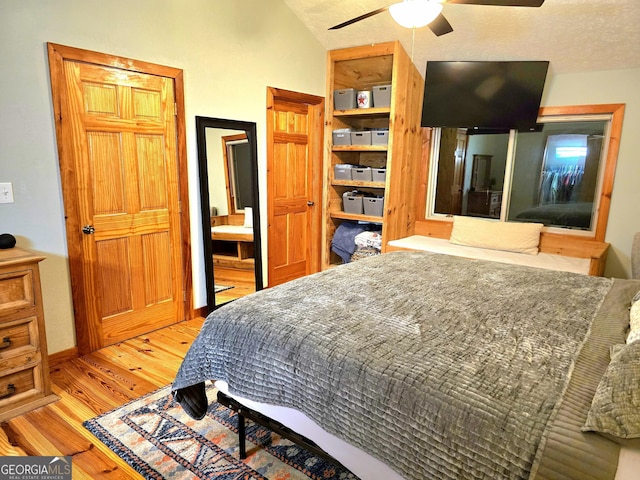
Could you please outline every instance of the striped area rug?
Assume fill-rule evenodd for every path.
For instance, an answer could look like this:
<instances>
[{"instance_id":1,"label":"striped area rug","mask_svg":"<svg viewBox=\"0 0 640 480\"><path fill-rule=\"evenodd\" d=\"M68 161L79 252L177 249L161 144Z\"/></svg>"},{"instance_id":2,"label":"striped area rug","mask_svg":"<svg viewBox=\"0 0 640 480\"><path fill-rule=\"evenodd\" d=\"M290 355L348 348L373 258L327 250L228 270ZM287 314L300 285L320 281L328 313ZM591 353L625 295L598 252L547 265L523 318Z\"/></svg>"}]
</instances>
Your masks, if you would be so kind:
<instances>
[{"instance_id":1,"label":"striped area rug","mask_svg":"<svg viewBox=\"0 0 640 480\"><path fill-rule=\"evenodd\" d=\"M146 479L189 479L196 478L226 480L236 479L251 480L309 480L358 480L353 474L309 453L265 428L247 421L247 459L238 460L237 419L235 413L216 402L212 402L204 419L199 421L191 419L173 399L168 386L85 422L84 426ZM215 398L215 388L208 385L208 398Z\"/></svg>"}]
</instances>

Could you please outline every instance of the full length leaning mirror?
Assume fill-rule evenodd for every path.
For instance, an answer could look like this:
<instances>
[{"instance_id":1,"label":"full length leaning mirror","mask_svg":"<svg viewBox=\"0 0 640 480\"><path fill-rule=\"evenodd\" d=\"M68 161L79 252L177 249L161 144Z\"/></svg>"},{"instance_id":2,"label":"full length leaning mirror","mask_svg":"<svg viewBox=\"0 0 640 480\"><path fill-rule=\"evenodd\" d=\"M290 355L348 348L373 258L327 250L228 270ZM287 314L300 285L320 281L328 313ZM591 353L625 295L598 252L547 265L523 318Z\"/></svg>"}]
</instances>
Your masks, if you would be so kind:
<instances>
[{"instance_id":1,"label":"full length leaning mirror","mask_svg":"<svg viewBox=\"0 0 640 480\"><path fill-rule=\"evenodd\" d=\"M263 288L260 240L260 225L257 166L256 124L251 122L196 116L196 122L202 217L203 245L208 308L210 312L223 304Z\"/></svg>"}]
</instances>

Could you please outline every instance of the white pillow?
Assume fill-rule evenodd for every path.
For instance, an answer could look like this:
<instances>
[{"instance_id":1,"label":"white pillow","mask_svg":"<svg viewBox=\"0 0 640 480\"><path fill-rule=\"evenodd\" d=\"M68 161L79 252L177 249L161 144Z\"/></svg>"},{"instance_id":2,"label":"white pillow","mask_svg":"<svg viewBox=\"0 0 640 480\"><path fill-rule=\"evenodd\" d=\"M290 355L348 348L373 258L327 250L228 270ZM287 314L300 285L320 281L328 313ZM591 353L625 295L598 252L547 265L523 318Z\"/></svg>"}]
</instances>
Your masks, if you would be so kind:
<instances>
[{"instance_id":1,"label":"white pillow","mask_svg":"<svg viewBox=\"0 0 640 480\"><path fill-rule=\"evenodd\" d=\"M462 216L454 216L453 227L450 239L450 243L477 247L537 255L541 230L544 224L536 223L502 222Z\"/></svg>"},{"instance_id":2,"label":"white pillow","mask_svg":"<svg viewBox=\"0 0 640 480\"><path fill-rule=\"evenodd\" d=\"M640 340L640 301L637 301L632 304L630 311L630 330L626 342L628 344L632 343L635 341Z\"/></svg>"},{"instance_id":3,"label":"white pillow","mask_svg":"<svg viewBox=\"0 0 640 480\"><path fill-rule=\"evenodd\" d=\"M244 210L244 222L243 226L246 228L253 228L253 220L252 207L245 207Z\"/></svg>"}]
</instances>

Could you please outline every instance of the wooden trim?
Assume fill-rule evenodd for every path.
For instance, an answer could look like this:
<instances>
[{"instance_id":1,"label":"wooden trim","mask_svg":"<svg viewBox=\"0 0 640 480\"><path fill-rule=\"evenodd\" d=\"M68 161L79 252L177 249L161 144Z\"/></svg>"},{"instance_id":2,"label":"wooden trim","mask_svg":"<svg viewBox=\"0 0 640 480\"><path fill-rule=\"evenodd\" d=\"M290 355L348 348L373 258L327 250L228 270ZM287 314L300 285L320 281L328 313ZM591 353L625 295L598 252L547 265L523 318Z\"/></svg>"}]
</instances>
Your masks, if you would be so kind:
<instances>
[{"instance_id":1,"label":"wooden trim","mask_svg":"<svg viewBox=\"0 0 640 480\"><path fill-rule=\"evenodd\" d=\"M52 371L57 366L67 361L79 358L79 352L77 346L72 348L51 354L48 356L49 366L49 370Z\"/></svg>"},{"instance_id":2,"label":"wooden trim","mask_svg":"<svg viewBox=\"0 0 640 480\"><path fill-rule=\"evenodd\" d=\"M419 183L416 196L416 219L418 220L426 218L426 204L429 175L429 164L432 141L432 129L427 127L421 127L421 156L420 167L418 172L419 178Z\"/></svg>"},{"instance_id":3,"label":"wooden trim","mask_svg":"<svg viewBox=\"0 0 640 480\"><path fill-rule=\"evenodd\" d=\"M393 42L388 42L357 47L349 47L335 50L331 50L330 55L333 62L359 59L365 57L369 57L387 55L391 55L396 52L396 48L399 43L398 41L391 41Z\"/></svg>"},{"instance_id":4,"label":"wooden trim","mask_svg":"<svg viewBox=\"0 0 640 480\"><path fill-rule=\"evenodd\" d=\"M206 318L206 315L207 317L209 311L208 306L204 306L194 310L194 317L192 318L197 318L199 317Z\"/></svg>"},{"instance_id":5,"label":"wooden trim","mask_svg":"<svg viewBox=\"0 0 640 480\"><path fill-rule=\"evenodd\" d=\"M53 52L64 60L70 60L112 67L124 70L150 74L171 78L177 78L182 76L182 70L177 68L127 58L63 45L48 42L48 46L49 52Z\"/></svg>"},{"instance_id":6,"label":"wooden trim","mask_svg":"<svg viewBox=\"0 0 640 480\"><path fill-rule=\"evenodd\" d=\"M176 144L178 159L178 178L179 196L181 207L182 250L184 302L184 310L185 320L191 320L199 315L194 311L193 298L193 284L190 211L189 204L188 162L186 142L186 120L184 86L184 75L182 70L172 69L177 71L174 78L176 110L176 123L177 135ZM168 67L158 66L158 68L170 68Z\"/></svg>"},{"instance_id":7,"label":"wooden trim","mask_svg":"<svg viewBox=\"0 0 640 480\"><path fill-rule=\"evenodd\" d=\"M625 108L625 104L601 104L599 105L590 105L555 107L544 107L540 109L540 116L590 115L608 114L612 115L609 142L606 156L599 204L594 235L594 239L604 243L607 227L616 166L618 157L621 134Z\"/></svg>"},{"instance_id":8,"label":"wooden trim","mask_svg":"<svg viewBox=\"0 0 640 480\"><path fill-rule=\"evenodd\" d=\"M181 250L183 277L183 305L182 320L194 318L193 299L193 286L191 254L188 175L186 137L183 70L176 68L67 46L47 42L58 155L59 159L64 158L74 147L64 142L63 107L67 100L65 95L64 60L83 62L173 79L176 110L176 147L178 170L178 183L180 208ZM101 332L92 332L75 322L77 345L83 348L102 344ZM73 211L78 205L77 196L73 189L67 189L63 193L66 198L65 209ZM83 283L85 275L80 265L70 264L72 282ZM74 312L85 312L89 306L81 295L73 295ZM80 242L68 241L69 258L81 258ZM74 176L70 168L61 169L62 185L72 185ZM67 215L67 237L80 230L79 226L68 224L71 216Z\"/></svg>"}]
</instances>

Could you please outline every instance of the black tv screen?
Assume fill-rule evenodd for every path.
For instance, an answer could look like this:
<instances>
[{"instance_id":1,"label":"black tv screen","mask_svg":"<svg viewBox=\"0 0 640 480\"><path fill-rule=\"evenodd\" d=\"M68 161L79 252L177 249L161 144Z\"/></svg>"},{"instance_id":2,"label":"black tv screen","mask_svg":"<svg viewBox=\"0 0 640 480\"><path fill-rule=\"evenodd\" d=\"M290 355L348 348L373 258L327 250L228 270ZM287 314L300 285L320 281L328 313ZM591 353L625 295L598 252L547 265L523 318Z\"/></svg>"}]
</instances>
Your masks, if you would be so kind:
<instances>
[{"instance_id":1,"label":"black tv screen","mask_svg":"<svg viewBox=\"0 0 640 480\"><path fill-rule=\"evenodd\" d=\"M484 129L508 129L529 130L536 125L540 104L549 64L547 61L427 61L421 126L428 127L454 127Z\"/></svg>"}]
</instances>

